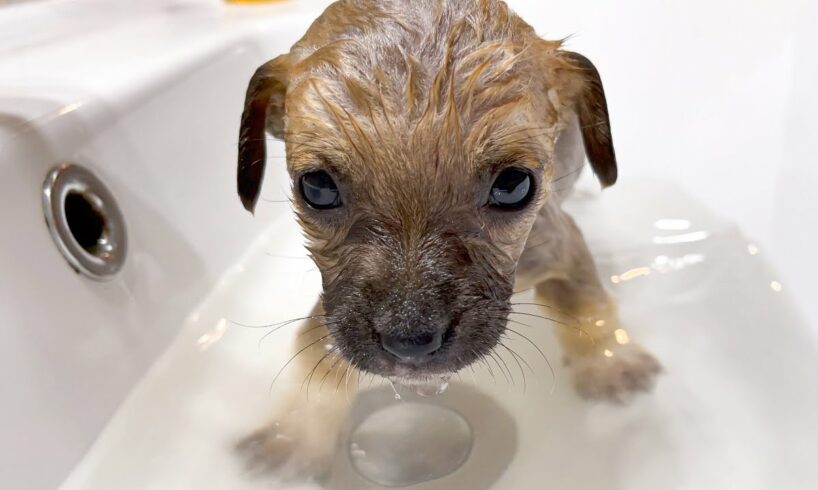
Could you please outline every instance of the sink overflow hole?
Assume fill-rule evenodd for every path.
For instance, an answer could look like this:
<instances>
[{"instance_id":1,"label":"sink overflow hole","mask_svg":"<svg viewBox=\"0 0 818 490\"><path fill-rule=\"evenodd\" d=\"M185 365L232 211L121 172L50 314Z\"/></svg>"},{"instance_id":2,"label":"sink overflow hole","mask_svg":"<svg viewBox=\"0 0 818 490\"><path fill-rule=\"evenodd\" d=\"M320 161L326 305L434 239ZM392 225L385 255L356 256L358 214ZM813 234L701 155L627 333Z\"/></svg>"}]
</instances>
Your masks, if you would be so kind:
<instances>
[{"instance_id":1,"label":"sink overflow hole","mask_svg":"<svg viewBox=\"0 0 818 490\"><path fill-rule=\"evenodd\" d=\"M105 219L97 210L87 197L77 192L69 192L66 197L64 203L65 216L70 230L73 236L82 248L91 254L95 254L97 245L104 240L106 233Z\"/></svg>"}]
</instances>

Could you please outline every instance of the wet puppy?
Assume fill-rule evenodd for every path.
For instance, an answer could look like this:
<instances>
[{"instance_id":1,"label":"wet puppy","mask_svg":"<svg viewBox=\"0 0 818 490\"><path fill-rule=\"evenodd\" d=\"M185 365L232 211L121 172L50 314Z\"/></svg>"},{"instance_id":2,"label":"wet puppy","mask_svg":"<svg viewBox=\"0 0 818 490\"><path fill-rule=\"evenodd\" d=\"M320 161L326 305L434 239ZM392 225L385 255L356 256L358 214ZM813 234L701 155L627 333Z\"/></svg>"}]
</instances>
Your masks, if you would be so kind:
<instances>
[{"instance_id":1,"label":"wet puppy","mask_svg":"<svg viewBox=\"0 0 818 490\"><path fill-rule=\"evenodd\" d=\"M339 356L354 369L407 382L457 371L491 353L505 330L513 289L535 288L539 300L573 321L577 328L559 328L559 336L580 395L620 401L633 392L650 388L659 366L652 356L615 331L621 328L614 304L602 286L580 231L560 206L562 197L555 189L569 187L587 157L603 187L616 182L617 170L604 93L598 72L586 57L562 49L560 42L543 40L502 2L494 0L342 0L330 6L289 52L259 67L250 82L241 123L237 190L246 209L254 211L265 167L265 131L285 141L296 211L323 279L322 318ZM317 419L333 425L340 418L336 409L301 424L283 450L277 429L259 433L245 444L277 464L289 460L302 469L316 466L331 453L333 442ZM529 235L548 239L526 249Z\"/></svg>"}]
</instances>

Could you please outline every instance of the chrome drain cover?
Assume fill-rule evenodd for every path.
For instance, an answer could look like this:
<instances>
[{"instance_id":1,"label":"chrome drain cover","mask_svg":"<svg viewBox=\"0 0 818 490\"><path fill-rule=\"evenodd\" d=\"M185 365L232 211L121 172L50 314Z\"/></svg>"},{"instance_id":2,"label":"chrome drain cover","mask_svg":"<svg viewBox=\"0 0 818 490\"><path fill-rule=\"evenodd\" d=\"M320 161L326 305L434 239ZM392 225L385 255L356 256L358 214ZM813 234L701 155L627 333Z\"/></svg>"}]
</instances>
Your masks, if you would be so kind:
<instances>
[{"instance_id":1,"label":"chrome drain cover","mask_svg":"<svg viewBox=\"0 0 818 490\"><path fill-rule=\"evenodd\" d=\"M42 199L46 223L57 247L68 262L76 271L96 280L106 280L112 278L123 266L127 251L127 236L123 217L113 195L103 183L87 169L74 164L67 163L58 166L48 173L44 183Z\"/></svg>"},{"instance_id":2,"label":"chrome drain cover","mask_svg":"<svg viewBox=\"0 0 818 490\"><path fill-rule=\"evenodd\" d=\"M438 479L453 473L468 459L473 443L473 435L470 425L463 416L449 408L431 404L406 402L391 405L372 413L353 430L349 443L349 454L353 466L360 475L377 484L388 487L403 487Z\"/></svg>"}]
</instances>

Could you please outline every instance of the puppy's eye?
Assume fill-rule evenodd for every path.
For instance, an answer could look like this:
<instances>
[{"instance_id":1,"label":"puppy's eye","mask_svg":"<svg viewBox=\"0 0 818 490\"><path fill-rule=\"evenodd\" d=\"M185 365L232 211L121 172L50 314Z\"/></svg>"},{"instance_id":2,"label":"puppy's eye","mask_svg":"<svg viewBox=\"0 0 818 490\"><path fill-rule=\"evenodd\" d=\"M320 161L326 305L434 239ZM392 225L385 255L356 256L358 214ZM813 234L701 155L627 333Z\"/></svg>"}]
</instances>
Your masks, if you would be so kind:
<instances>
[{"instance_id":1,"label":"puppy's eye","mask_svg":"<svg viewBox=\"0 0 818 490\"><path fill-rule=\"evenodd\" d=\"M325 171L320 170L306 173L301 176L300 183L301 194L308 205L316 209L323 210L336 208L341 205L340 194L337 186L332 177Z\"/></svg>"},{"instance_id":2,"label":"puppy's eye","mask_svg":"<svg viewBox=\"0 0 818 490\"><path fill-rule=\"evenodd\" d=\"M531 199L533 195L534 187L531 174L527 171L520 168L511 167L503 170L496 178L492 186L489 197L489 205L493 207L505 210L517 210L523 208Z\"/></svg>"}]
</instances>

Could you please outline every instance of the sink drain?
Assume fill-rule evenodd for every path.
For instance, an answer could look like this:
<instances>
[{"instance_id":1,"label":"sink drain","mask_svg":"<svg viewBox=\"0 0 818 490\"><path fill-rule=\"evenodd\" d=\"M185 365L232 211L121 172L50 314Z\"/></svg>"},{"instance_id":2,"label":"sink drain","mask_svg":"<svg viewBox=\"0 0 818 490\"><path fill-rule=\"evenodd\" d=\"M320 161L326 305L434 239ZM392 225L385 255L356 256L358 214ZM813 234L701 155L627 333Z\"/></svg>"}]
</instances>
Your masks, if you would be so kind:
<instances>
[{"instance_id":1,"label":"sink drain","mask_svg":"<svg viewBox=\"0 0 818 490\"><path fill-rule=\"evenodd\" d=\"M409 403L399 403L382 409L370 415L352 433L349 450L351 461L357 472L366 479L385 487L404 487L441 478L450 474L462 466L471 452L473 440L471 427L462 415L448 408L431 404Z\"/></svg>"},{"instance_id":2,"label":"sink drain","mask_svg":"<svg viewBox=\"0 0 818 490\"><path fill-rule=\"evenodd\" d=\"M96 280L110 279L120 270L125 260L127 248L127 238L123 217L113 196L106 186L88 170L75 164L62 164L53 169L45 179L43 190L43 206L47 226L59 250L71 266L78 272Z\"/></svg>"}]
</instances>

